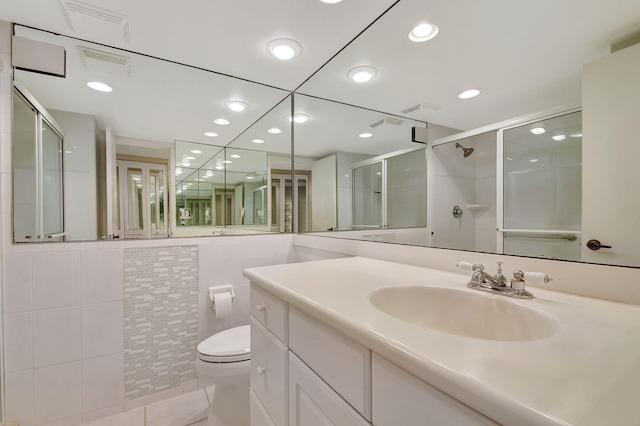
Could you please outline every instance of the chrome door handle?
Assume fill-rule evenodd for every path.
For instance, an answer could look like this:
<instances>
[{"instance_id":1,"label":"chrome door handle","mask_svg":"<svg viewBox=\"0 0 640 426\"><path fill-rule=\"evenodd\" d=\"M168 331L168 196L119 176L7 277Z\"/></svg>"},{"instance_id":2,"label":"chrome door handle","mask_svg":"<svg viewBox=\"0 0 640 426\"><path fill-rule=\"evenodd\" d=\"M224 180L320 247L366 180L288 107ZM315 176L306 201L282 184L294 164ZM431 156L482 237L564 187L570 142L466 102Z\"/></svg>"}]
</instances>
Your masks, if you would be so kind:
<instances>
[{"instance_id":1,"label":"chrome door handle","mask_svg":"<svg viewBox=\"0 0 640 426\"><path fill-rule=\"evenodd\" d=\"M602 248L612 248L611 246L602 244L599 240L595 239L590 239L586 244L587 247L591 250L598 250Z\"/></svg>"}]
</instances>

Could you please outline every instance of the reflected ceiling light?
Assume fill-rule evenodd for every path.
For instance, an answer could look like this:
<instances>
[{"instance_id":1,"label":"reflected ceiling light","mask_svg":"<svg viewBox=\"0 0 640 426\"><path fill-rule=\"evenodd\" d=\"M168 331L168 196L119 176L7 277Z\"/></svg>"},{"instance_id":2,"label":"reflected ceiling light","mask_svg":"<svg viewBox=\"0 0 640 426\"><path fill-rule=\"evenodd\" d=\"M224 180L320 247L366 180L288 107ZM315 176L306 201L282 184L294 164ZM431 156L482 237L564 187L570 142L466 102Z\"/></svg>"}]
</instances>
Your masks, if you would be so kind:
<instances>
[{"instance_id":1,"label":"reflected ceiling light","mask_svg":"<svg viewBox=\"0 0 640 426\"><path fill-rule=\"evenodd\" d=\"M217 133L213 132L205 132L204 135L208 137L217 137L218 135Z\"/></svg>"},{"instance_id":2,"label":"reflected ceiling light","mask_svg":"<svg viewBox=\"0 0 640 426\"><path fill-rule=\"evenodd\" d=\"M237 154L234 154L230 155L230 157L235 159L240 158L241 158L241 156Z\"/></svg>"},{"instance_id":3,"label":"reflected ceiling light","mask_svg":"<svg viewBox=\"0 0 640 426\"><path fill-rule=\"evenodd\" d=\"M206 176L210 177L215 175L214 174L213 172L209 170L209 171L206 172Z\"/></svg>"},{"instance_id":4,"label":"reflected ceiling light","mask_svg":"<svg viewBox=\"0 0 640 426\"><path fill-rule=\"evenodd\" d=\"M181 168L177 167L175 171L175 174L178 175L179 175L183 173Z\"/></svg>"},{"instance_id":5,"label":"reflected ceiling light","mask_svg":"<svg viewBox=\"0 0 640 426\"><path fill-rule=\"evenodd\" d=\"M552 139L555 141L561 141L566 139L566 136L563 134L560 134L552 136Z\"/></svg>"},{"instance_id":6,"label":"reflected ceiling light","mask_svg":"<svg viewBox=\"0 0 640 426\"><path fill-rule=\"evenodd\" d=\"M439 31L439 27L436 25L427 23L423 23L418 25L412 29L408 36L411 41L416 42L424 42L433 39L437 35Z\"/></svg>"},{"instance_id":7,"label":"reflected ceiling light","mask_svg":"<svg viewBox=\"0 0 640 426\"><path fill-rule=\"evenodd\" d=\"M377 69L373 67L369 66L359 66L351 69L347 74L348 78L355 82L360 83L367 82L377 75Z\"/></svg>"},{"instance_id":8,"label":"reflected ceiling light","mask_svg":"<svg viewBox=\"0 0 640 426\"><path fill-rule=\"evenodd\" d=\"M514 160L512 158L508 157L506 157L506 160L510 161Z\"/></svg>"},{"instance_id":9,"label":"reflected ceiling light","mask_svg":"<svg viewBox=\"0 0 640 426\"><path fill-rule=\"evenodd\" d=\"M323 3L328 4L336 4L341 2L344 0L319 0Z\"/></svg>"},{"instance_id":10,"label":"reflected ceiling light","mask_svg":"<svg viewBox=\"0 0 640 426\"><path fill-rule=\"evenodd\" d=\"M190 152L194 154L200 154L203 152L200 150L195 149L190 151Z\"/></svg>"},{"instance_id":11,"label":"reflected ceiling light","mask_svg":"<svg viewBox=\"0 0 640 426\"><path fill-rule=\"evenodd\" d=\"M359 134L359 137L362 138L368 138L374 135L371 134L373 133L371 133L366 132L364 133Z\"/></svg>"},{"instance_id":12,"label":"reflected ceiling light","mask_svg":"<svg viewBox=\"0 0 640 426\"><path fill-rule=\"evenodd\" d=\"M248 175L246 178L250 180L254 179L254 176Z\"/></svg>"},{"instance_id":13,"label":"reflected ceiling light","mask_svg":"<svg viewBox=\"0 0 640 426\"><path fill-rule=\"evenodd\" d=\"M250 106L246 103L241 101L227 101L226 103L225 101L225 106L229 109L236 112L239 112L243 111L249 107Z\"/></svg>"},{"instance_id":14,"label":"reflected ceiling light","mask_svg":"<svg viewBox=\"0 0 640 426\"><path fill-rule=\"evenodd\" d=\"M290 39L282 38L270 41L267 45L267 52L272 56L280 60L290 60L298 56L302 53L302 47L297 41Z\"/></svg>"},{"instance_id":15,"label":"reflected ceiling light","mask_svg":"<svg viewBox=\"0 0 640 426\"><path fill-rule=\"evenodd\" d=\"M181 192L182 194L182 190L177 190L176 193L180 194Z\"/></svg>"},{"instance_id":16,"label":"reflected ceiling light","mask_svg":"<svg viewBox=\"0 0 640 426\"><path fill-rule=\"evenodd\" d=\"M476 88L474 89L468 89L461 92L457 95L458 98L463 99L467 99L472 98L477 96L481 93L482 89Z\"/></svg>"},{"instance_id":17,"label":"reflected ceiling light","mask_svg":"<svg viewBox=\"0 0 640 426\"><path fill-rule=\"evenodd\" d=\"M185 167L189 167L191 165L190 162L186 161L182 162L182 165Z\"/></svg>"},{"instance_id":18,"label":"reflected ceiling light","mask_svg":"<svg viewBox=\"0 0 640 426\"><path fill-rule=\"evenodd\" d=\"M203 178L201 179L206 179L210 176L207 175L205 175L201 177Z\"/></svg>"},{"instance_id":19,"label":"reflected ceiling light","mask_svg":"<svg viewBox=\"0 0 640 426\"><path fill-rule=\"evenodd\" d=\"M192 156L185 156L184 159L189 160L195 160L196 158Z\"/></svg>"},{"instance_id":20,"label":"reflected ceiling light","mask_svg":"<svg viewBox=\"0 0 640 426\"><path fill-rule=\"evenodd\" d=\"M261 144L264 143L264 140L260 139L253 139L252 142L257 144Z\"/></svg>"},{"instance_id":21,"label":"reflected ceiling light","mask_svg":"<svg viewBox=\"0 0 640 426\"><path fill-rule=\"evenodd\" d=\"M540 127L535 127L537 128L533 128L530 130L532 134L539 135L544 133L547 131L544 128Z\"/></svg>"},{"instance_id":22,"label":"reflected ceiling light","mask_svg":"<svg viewBox=\"0 0 640 426\"><path fill-rule=\"evenodd\" d=\"M580 138L582 137L582 133L580 132L576 132L578 133L572 133L570 136L574 138Z\"/></svg>"},{"instance_id":23,"label":"reflected ceiling light","mask_svg":"<svg viewBox=\"0 0 640 426\"><path fill-rule=\"evenodd\" d=\"M113 87L105 83L94 81L87 83L87 86L94 90L107 93L113 91Z\"/></svg>"},{"instance_id":24,"label":"reflected ceiling light","mask_svg":"<svg viewBox=\"0 0 640 426\"><path fill-rule=\"evenodd\" d=\"M298 113L293 115L293 119L292 116L290 114L286 116L291 122L292 120L296 123L305 123L310 117L309 115L301 113Z\"/></svg>"},{"instance_id":25,"label":"reflected ceiling light","mask_svg":"<svg viewBox=\"0 0 640 426\"><path fill-rule=\"evenodd\" d=\"M203 179L199 178L197 178L193 180L197 181L203 181Z\"/></svg>"},{"instance_id":26,"label":"reflected ceiling light","mask_svg":"<svg viewBox=\"0 0 640 426\"><path fill-rule=\"evenodd\" d=\"M224 168L225 167L221 165L217 165L215 168L218 170L223 170Z\"/></svg>"},{"instance_id":27,"label":"reflected ceiling light","mask_svg":"<svg viewBox=\"0 0 640 426\"><path fill-rule=\"evenodd\" d=\"M538 161L538 159L533 159L529 160L531 163L539 162Z\"/></svg>"},{"instance_id":28,"label":"reflected ceiling light","mask_svg":"<svg viewBox=\"0 0 640 426\"><path fill-rule=\"evenodd\" d=\"M283 131L278 128L271 128L267 130L268 132L269 133L274 134L278 134L282 132Z\"/></svg>"},{"instance_id":29,"label":"reflected ceiling light","mask_svg":"<svg viewBox=\"0 0 640 426\"><path fill-rule=\"evenodd\" d=\"M233 162L230 160L223 160L222 163L225 164L230 164Z\"/></svg>"},{"instance_id":30,"label":"reflected ceiling light","mask_svg":"<svg viewBox=\"0 0 640 426\"><path fill-rule=\"evenodd\" d=\"M223 118L217 118L219 119L215 119L214 122L215 123L219 125L229 125L230 123L229 121Z\"/></svg>"}]
</instances>

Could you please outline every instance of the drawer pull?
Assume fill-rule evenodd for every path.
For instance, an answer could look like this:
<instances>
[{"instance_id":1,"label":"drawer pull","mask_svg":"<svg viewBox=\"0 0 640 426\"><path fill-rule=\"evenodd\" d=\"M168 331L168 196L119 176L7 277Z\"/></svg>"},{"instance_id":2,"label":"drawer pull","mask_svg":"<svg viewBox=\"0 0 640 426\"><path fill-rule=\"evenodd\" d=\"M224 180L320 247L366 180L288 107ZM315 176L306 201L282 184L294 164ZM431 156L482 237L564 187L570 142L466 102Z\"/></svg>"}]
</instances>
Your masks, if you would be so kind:
<instances>
[{"instance_id":1,"label":"drawer pull","mask_svg":"<svg viewBox=\"0 0 640 426\"><path fill-rule=\"evenodd\" d=\"M262 367L257 367L256 370L257 374L262 375L266 372L266 368Z\"/></svg>"},{"instance_id":2,"label":"drawer pull","mask_svg":"<svg viewBox=\"0 0 640 426\"><path fill-rule=\"evenodd\" d=\"M264 312L266 308L266 306L264 305L257 305L256 308L257 311L260 312Z\"/></svg>"}]
</instances>

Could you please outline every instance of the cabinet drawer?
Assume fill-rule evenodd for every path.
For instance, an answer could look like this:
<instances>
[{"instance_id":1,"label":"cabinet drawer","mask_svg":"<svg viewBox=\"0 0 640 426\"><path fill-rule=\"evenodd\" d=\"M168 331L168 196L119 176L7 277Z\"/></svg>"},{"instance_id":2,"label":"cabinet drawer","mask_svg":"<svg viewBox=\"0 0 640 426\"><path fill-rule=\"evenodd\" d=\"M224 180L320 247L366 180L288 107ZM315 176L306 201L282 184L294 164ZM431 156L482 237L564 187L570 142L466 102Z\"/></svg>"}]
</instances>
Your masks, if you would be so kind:
<instances>
[{"instance_id":1,"label":"cabinet drawer","mask_svg":"<svg viewBox=\"0 0 640 426\"><path fill-rule=\"evenodd\" d=\"M253 317L251 317L251 387L275 424L279 426L286 426L286 400L287 348Z\"/></svg>"},{"instance_id":2,"label":"cabinet drawer","mask_svg":"<svg viewBox=\"0 0 640 426\"><path fill-rule=\"evenodd\" d=\"M365 418L371 421L371 353L369 349L355 342L332 329L316 322L295 309L291 308L289 314L289 348L302 360L321 378Z\"/></svg>"},{"instance_id":3,"label":"cabinet drawer","mask_svg":"<svg viewBox=\"0 0 640 426\"><path fill-rule=\"evenodd\" d=\"M359 414L290 351L289 356L289 426L316 425L361 426L369 426L368 422Z\"/></svg>"},{"instance_id":4,"label":"cabinet drawer","mask_svg":"<svg viewBox=\"0 0 640 426\"><path fill-rule=\"evenodd\" d=\"M280 340L285 343L287 342L286 338L287 334L286 330L287 322L287 303L263 290L254 284L251 284L250 290L251 310L251 314L276 336Z\"/></svg>"},{"instance_id":5,"label":"cabinet drawer","mask_svg":"<svg viewBox=\"0 0 640 426\"><path fill-rule=\"evenodd\" d=\"M254 389L250 389L250 422L251 426L276 426L271 419L260 401L253 390Z\"/></svg>"},{"instance_id":6,"label":"cabinet drawer","mask_svg":"<svg viewBox=\"0 0 640 426\"><path fill-rule=\"evenodd\" d=\"M408 426L445 425L468 426L486 425L499 426L495 422L432 386L377 355L373 353L373 423L377 426L395 426L399 425Z\"/></svg>"}]
</instances>

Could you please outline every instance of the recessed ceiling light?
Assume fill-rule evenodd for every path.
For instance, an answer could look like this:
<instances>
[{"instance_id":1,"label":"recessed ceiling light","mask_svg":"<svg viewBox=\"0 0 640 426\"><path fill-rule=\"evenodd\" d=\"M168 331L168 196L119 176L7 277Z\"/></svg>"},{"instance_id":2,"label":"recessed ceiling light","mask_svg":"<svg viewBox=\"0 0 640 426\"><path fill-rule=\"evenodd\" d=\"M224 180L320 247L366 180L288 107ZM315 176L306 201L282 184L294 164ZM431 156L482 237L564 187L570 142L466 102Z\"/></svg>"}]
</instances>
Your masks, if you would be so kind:
<instances>
[{"instance_id":1,"label":"recessed ceiling light","mask_svg":"<svg viewBox=\"0 0 640 426\"><path fill-rule=\"evenodd\" d=\"M217 133L213 132L205 132L204 135L208 137L217 137L218 135Z\"/></svg>"},{"instance_id":2,"label":"recessed ceiling light","mask_svg":"<svg viewBox=\"0 0 640 426\"><path fill-rule=\"evenodd\" d=\"M539 162L538 161L538 159L533 159L529 160L531 163Z\"/></svg>"},{"instance_id":3,"label":"recessed ceiling light","mask_svg":"<svg viewBox=\"0 0 640 426\"><path fill-rule=\"evenodd\" d=\"M552 136L552 139L555 141L561 141L566 139L566 136L563 134L560 134Z\"/></svg>"},{"instance_id":4,"label":"recessed ceiling light","mask_svg":"<svg viewBox=\"0 0 640 426\"><path fill-rule=\"evenodd\" d=\"M269 134L270 133L273 134L278 134L282 132L282 130L278 128L271 128L267 130Z\"/></svg>"},{"instance_id":5,"label":"recessed ceiling light","mask_svg":"<svg viewBox=\"0 0 640 426\"><path fill-rule=\"evenodd\" d=\"M423 23L418 25L412 29L408 36L411 41L416 42L424 42L432 39L438 34L439 30L438 26L433 24Z\"/></svg>"},{"instance_id":6,"label":"recessed ceiling light","mask_svg":"<svg viewBox=\"0 0 640 426\"><path fill-rule=\"evenodd\" d=\"M195 149L190 151L190 152L194 154L200 154L203 152L200 150Z\"/></svg>"},{"instance_id":7,"label":"recessed ceiling light","mask_svg":"<svg viewBox=\"0 0 640 426\"><path fill-rule=\"evenodd\" d=\"M214 122L215 123L219 125L229 125L230 123L229 121L223 118L217 118L219 119L215 119Z\"/></svg>"},{"instance_id":8,"label":"recessed ceiling light","mask_svg":"<svg viewBox=\"0 0 640 426\"><path fill-rule=\"evenodd\" d=\"M457 96L461 99L467 99L472 98L477 96L481 93L482 89L469 89L459 93Z\"/></svg>"},{"instance_id":9,"label":"recessed ceiling light","mask_svg":"<svg viewBox=\"0 0 640 426\"><path fill-rule=\"evenodd\" d=\"M237 154L234 154L230 155L230 157L235 159L240 158L241 158L241 156Z\"/></svg>"},{"instance_id":10,"label":"recessed ceiling light","mask_svg":"<svg viewBox=\"0 0 640 426\"><path fill-rule=\"evenodd\" d=\"M298 113L293 115L293 119L290 114L286 117L290 120L288 121L293 121L296 123L304 123L309 120L310 116L306 114L300 113Z\"/></svg>"},{"instance_id":11,"label":"recessed ceiling light","mask_svg":"<svg viewBox=\"0 0 640 426\"><path fill-rule=\"evenodd\" d=\"M348 75L347 73L348 78L355 82L360 83L367 82L377 75L377 69L373 67L369 66L359 66L349 70Z\"/></svg>"},{"instance_id":12,"label":"recessed ceiling light","mask_svg":"<svg viewBox=\"0 0 640 426\"><path fill-rule=\"evenodd\" d=\"M187 156L185 157L184 158L184 159L189 160L195 160L196 158L192 156Z\"/></svg>"},{"instance_id":13,"label":"recessed ceiling light","mask_svg":"<svg viewBox=\"0 0 640 426\"><path fill-rule=\"evenodd\" d=\"M336 4L341 2L344 0L319 0L323 3L328 4Z\"/></svg>"},{"instance_id":14,"label":"recessed ceiling light","mask_svg":"<svg viewBox=\"0 0 640 426\"><path fill-rule=\"evenodd\" d=\"M364 133L359 134L359 137L362 138L368 138L374 135L371 134L373 133L371 133L366 132Z\"/></svg>"},{"instance_id":15,"label":"recessed ceiling light","mask_svg":"<svg viewBox=\"0 0 640 426\"><path fill-rule=\"evenodd\" d=\"M571 137L576 138L580 138L582 137L582 133L580 132L575 133L571 134Z\"/></svg>"},{"instance_id":16,"label":"recessed ceiling light","mask_svg":"<svg viewBox=\"0 0 640 426\"><path fill-rule=\"evenodd\" d=\"M225 106L231 110L236 112L240 112L243 111L249 107L247 103L239 101L227 101L226 103L225 101Z\"/></svg>"},{"instance_id":17,"label":"recessed ceiling light","mask_svg":"<svg viewBox=\"0 0 640 426\"><path fill-rule=\"evenodd\" d=\"M535 127L537 128L533 128L530 130L532 134L539 135L544 133L547 131L544 128L540 127Z\"/></svg>"},{"instance_id":18,"label":"recessed ceiling light","mask_svg":"<svg viewBox=\"0 0 640 426\"><path fill-rule=\"evenodd\" d=\"M267 45L267 52L274 57L280 60L290 60L300 55L302 51L302 47L297 41L290 39L282 38L270 41Z\"/></svg>"},{"instance_id":19,"label":"recessed ceiling light","mask_svg":"<svg viewBox=\"0 0 640 426\"><path fill-rule=\"evenodd\" d=\"M264 140L258 139L253 139L252 142L257 144L261 144L264 143Z\"/></svg>"},{"instance_id":20,"label":"recessed ceiling light","mask_svg":"<svg viewBox=\"0 0 640 426\"><path fill-rule=\"evenodd\" d=\"M87 86L94 90L102 92L111 92L113 91L113 87L105 83L94 81L93 82L89 82L88 81Z\"/></svg>"}]
</instances>

